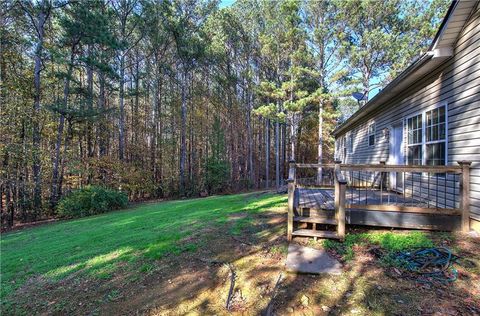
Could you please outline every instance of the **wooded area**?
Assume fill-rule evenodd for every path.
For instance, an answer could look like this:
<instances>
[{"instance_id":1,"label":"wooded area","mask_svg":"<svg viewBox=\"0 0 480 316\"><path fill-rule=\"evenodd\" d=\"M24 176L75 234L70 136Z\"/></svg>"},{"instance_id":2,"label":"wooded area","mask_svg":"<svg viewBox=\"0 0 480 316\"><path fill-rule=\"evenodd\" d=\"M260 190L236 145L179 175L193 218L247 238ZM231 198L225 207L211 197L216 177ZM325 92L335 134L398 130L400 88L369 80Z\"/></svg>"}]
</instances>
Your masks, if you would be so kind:
<instances>
[{"instance_id":1,"label":"wooded area","mask_svg":"<svg viewBox=\"0 0 480 316\"><path fill-rule=\"evenodd\" d=\"M60 198L72 190L93 184L106 186L127 192L130 200L202 195L281 185L286 177L287 161L293 158L298 162L332 162L334 147L331 130L359 106L350 94L358 90L368 98L370 92L383 86L427 48L448 5L446 1L362 1L238 0L231 7L220 8L218 1L93 0L89 1L9 1L1 2L0 117L1 223L10 226L16 221L27 222L56 216L55 208Z\"/></svg>"}]
</instances>

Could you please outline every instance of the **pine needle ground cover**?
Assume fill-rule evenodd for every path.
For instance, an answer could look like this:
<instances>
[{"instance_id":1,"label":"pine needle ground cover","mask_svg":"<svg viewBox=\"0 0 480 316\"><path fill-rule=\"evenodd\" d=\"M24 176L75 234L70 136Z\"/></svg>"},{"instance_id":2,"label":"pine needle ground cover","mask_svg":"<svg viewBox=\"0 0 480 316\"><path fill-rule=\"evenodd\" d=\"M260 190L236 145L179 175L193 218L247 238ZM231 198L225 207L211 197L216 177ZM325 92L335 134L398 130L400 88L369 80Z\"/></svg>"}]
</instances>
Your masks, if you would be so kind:
<instances>
[{"instance_id":1,"label":"pine needle ground cover","mask_svg":"<svg viewBox=\"0 0 480 316\"><path fill-rule=\"evenodd\" d=\"M359 229L350 227L344 244L296 237L293 242L316 248L326 248L342 261L344 272L340 275L302 275L286 273L284 267L288 244L286 237L286 196L262 192L254 193L144 204L125 210L80 219L61 222L4 234L1 239L2 315L64 314L73 315L129 315L136 314L159 315L257 315L271 311L277 315L415 315L432 314L471 315L480 312L480 240L468 236L442 233ZM400 267L393 266L379 260L371 253L372 248L380 248L384 251L396 251L421 246L445 246L463 258L458 265L458 280L448 285L420 284L399 274ZM235 274L235 281L230 295L232 268ZM228 311L225 303L230 299Z\"/></svg>"}]
</instances>

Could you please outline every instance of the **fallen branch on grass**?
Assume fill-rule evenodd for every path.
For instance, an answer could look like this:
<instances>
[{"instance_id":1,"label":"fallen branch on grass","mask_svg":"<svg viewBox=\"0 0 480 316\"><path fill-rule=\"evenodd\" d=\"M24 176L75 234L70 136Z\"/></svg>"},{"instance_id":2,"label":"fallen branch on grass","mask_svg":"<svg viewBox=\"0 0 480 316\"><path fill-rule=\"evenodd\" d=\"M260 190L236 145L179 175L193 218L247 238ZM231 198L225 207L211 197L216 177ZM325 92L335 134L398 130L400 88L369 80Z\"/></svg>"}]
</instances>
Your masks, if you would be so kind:
<instances>
[{"instance_id":1,"label":"fallen branch on grass","mask_svg":"<svg viewBox=\"0 0 480 316\"><path fill-rule=\"evenodd\" d=\"M231 307L231 302L233 294L233 291L235 287L236 273L233 264L223 261L215 260L200 258L199 260L206 263L211 264L222 264L226 266L230 271L230 286L226 302L226 309L229 311Z\"/></svg>"},{"instance_id":2,"label":"fallen branch on grass","mask_svg":"<svg viewBox=\"0 0 480 316\"><path fill-rule=\"evenodd\" d=\"M234 236L231 236L231 238L238 242L239 242L246 245L253 246L255 246L252 243L242 240Z\"/></svg>"},{"instance_id":3,"label":"fallen branch on grass","mask_svg":"<svg viewBox=\"0 0 480 316\"><path fill-rule=\"evenodd\" d=\"M199 258L199 260L205 263L212 264L228 264L228 263L224 261L214 260L209 259Z\"/></svg>"},{"instance_id":4,"label":"fallen branch on grass","mask_svg":"<svg viewBox=\"0 0 480 316\"><path fill-rule=\"evenodd\" d=\"M266 316L270 316L272 315L273 307L274 300L277 294L278 290L283 278L283 274L281 271L280 273L274 288L272 292L271 298L267 307L264 314Z\"/></svg>"},{"instance_id":5,"label":"fallen branch on grass","mask_svg":"<svg viewBox=\"0 0 480 316\"><path fill-rule=\"evenodd\" d=\"M229 292L228 295L226 303L226 308L229 312L231 305L231 303L233 292L235 285L236 274L234 268L232 264L228 263L227 265L230 270L231 279Z\"/></svg>"}]
</instances>

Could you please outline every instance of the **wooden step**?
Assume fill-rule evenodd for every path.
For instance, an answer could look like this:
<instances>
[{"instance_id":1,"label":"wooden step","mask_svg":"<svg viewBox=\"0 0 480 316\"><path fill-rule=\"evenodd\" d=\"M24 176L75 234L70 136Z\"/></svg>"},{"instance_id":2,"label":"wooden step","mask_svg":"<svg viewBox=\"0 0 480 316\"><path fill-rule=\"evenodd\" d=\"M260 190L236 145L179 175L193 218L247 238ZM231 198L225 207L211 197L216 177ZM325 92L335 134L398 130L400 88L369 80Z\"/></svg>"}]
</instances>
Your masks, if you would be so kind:
<instances>
[{"instance_id":1,"label":"wooden step","mask_svg":"<svg viewBox=\"0 0 480 316\"><path fill-rule=\"evenodd\" d=\"M307 229L301 229L293 231L292 235L295 236L314 237L323 238L336 239L340 239L336 232L332 231L315 230Z\"/></svg>"},{"instance_id":2,"label":"wooden step","mask_svg":"<svg viewBox=\"0 0 480 316\"><path fill-rule=\"evenodd\" d=\"M335 213L334 211L324 210L303 209L302 209L300 210L297 211L299 212L295 212L295 215L306 217L316 217L333 218L335 217Z\"/></svg>"},{"instance_id":3,"label":"wooden step","mask_svg":"<svg viewBox=\"0 0 480 316\"><path fill-rule=\"evenodd\" d=\"M337 221L334 219L330 219L323 217L309 216L311 217L299 216L295 216L293 220L297 222L312 223L322 224L335 225L337 224Z\"/></svg>"}]
</instances>

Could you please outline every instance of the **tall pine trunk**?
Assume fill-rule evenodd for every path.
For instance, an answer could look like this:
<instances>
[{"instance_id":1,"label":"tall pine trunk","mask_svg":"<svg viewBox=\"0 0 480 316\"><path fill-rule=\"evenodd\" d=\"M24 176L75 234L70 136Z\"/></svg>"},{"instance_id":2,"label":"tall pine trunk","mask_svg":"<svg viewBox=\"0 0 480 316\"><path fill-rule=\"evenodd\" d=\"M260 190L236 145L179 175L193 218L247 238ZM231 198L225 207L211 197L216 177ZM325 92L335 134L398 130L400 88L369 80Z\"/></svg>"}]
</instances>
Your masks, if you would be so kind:
<instances>
[{"instance_id":1,"label":"tall pine trunk","mask_svg":"<svg viewBox=\"0 0 480 316\"><path fill-rule=\"evenodd\" d=\"M124 161L125 153L125 121L124 98L124 87L125 81L124 77L125 73L125 56L123 53L120 57L120 72L119 95L119 127L118 125L119 133L119 159Z\"/></svg>"},{"instance_id":2,"label":"tall pine trunk","mask_svg":"<svg viewBox=\"0 0 480 316\"><path fill-rule=\"evenodd\" d=\"M32 154L34 187L33 210L34 208L33 217L34 221L39 213L40 213L42 205L42 189L41 184L42 180L41 175L41 160L40 155L41 137L39 124L40 114L41 82L42 60L45 29L44 27L47 19L47 12L40 10L37 16L36 26L38 39L37 45L35 50L34 85L35 90L34 97L34 106L33 104L34 116L32 122L33 128L32 149L33 147Z\"/></svg>"},{"instance_id":3,"label":"tall pine trunk","mask_svg":"<svg viewBox=\"0 0 480 316\"><path fill-rule=\"evenodd\" d=\"M280 124L277 119L275 122L275 181L276 189L278 190L280 186L280 147L279 149L280 141Z\"/></svg>"},{"instance_id":4,"label":"tall pine trunk","mask_svg":"<svg viewBox=\"0 0 480 316\"><path fill-rule=\"evenodd\" d=\"M251 123L251 116L253 99L253 95L250 90L249 92L248 90L247 101L247 107L246 120L248 139L248 166L249 186L254 184L254 180L253 156L253 135Z\"/></svg>"},{"instance_id":5,"label":"tall pine trunk","mask_svg":"<svg viewBox=\"0 0 480 316\"><path fill-rule=\"evenodd\" d=\"M150 141L150 167L152 175L152 178L155 183L156 179L156 163L157 141L157 114L159 99L159 93L158 89L159 83L159 79L154 80L152 92L153 96L153 102L151 112L151 124L150 128L151 132Z\"/></svg>"},{"instance_id":6,"label":"tall pine trunk","mask_svg":"<svg viewBox=\"0 0 480 316\"><path fill-rule=\"evenodd\" d=\"M60 114L58 127L57 128L57 136L55 146L55 153L53 166L52 171L52 180L50 192L50 209L54 209L57 203L58 198L58 194L59 188L58 190L59 180L59 170L61 155L61 150L62 140L65 122L65 118L63 114Z\"/></svg>"},{"instance_id":7,"label":"tall pine trunk","mask_svg":"<svg viewBox=\"0 0 480 316\"><path fill-rule=\"evenodd\" d=\"M98 106L99 110L102 114L102 117L100 118L99 125L97 131L97 138L99 146L99 156L102 157L107 154L106 133L105 114L106 105L105 92L105 75L103 71L100 71L98 75L99 79L99 89Z\"/></svg>"},{"instance_id":8,"label":"tall pine trunk","mask_svg":"<svg viewBox=\"0 0 480 316\"><path fill-rule=\"evenodd\" d=\"M265 123L265 187L269 189L269 180L270 176L269 174L270 162L270 120L266 118Z\"/></svg>"},{"instance_id":9,"label":"tall pine trunk","mask_svg":"<svg viewBox=\"0 0 480 316\"><path fill-rule=\"evenodd\" d=\"M319 105L318 124L318 164L322 164L323 160L323 101L320 101ZM323 177L322 173L322 169L320 166L317 171L317 184L320 185L322 184L322 179Z\"/></svg>"},{"instance_id":10,"label":"tall pine trunk","mask_svg":"<svg viewBox=\"0 0 480 316\"><path fill-rule=\"evenodd\" d=\"M67 157L68 150L70 146L70 144L73 138L73 125L72 127L73 122L71 121L67 121L67 133L65 138L63 154L62 158L60 162L60 175L58 181L58 197L61 197L63 194L63 182Z\"/></svg>"},{"instance_id":11,"label":"tall pine trunk","mask_svg":"<svg viewBox=\"0 0 480 316\"><path fill-rule=\"evenodd\" d=\"M186 131L187 109L186 82L187 76L187 71L184 65L182 72L181 85L181 133L180 138L181 136L180 157L180 193L183 197L185 194L185 178L186 156Z\"/></svg>"},{"instance_id":12,"label":"tall pine trunk","mask_svg":"<svg viewBox=\"0 0 480 316\"><path fill-rule=\"evenodd\" d=\"M88 109L92 114L93 110L93 100L94 96L93 87L93 68L89 63L87 66L87 88L88 100L87 98L88 105ZM92 123L89 121L87 121L87 136L86 134L87 142L87 156L90 158L94 156L94 150L92 136ZM88 50L88 55L91 60L92 54L92 45L88 45L87 52Z\"/></svg>"},{"instance_id":13,"label":"tall pine trunk","mask_svg":"<svg viewBox=\"0 0 480 316\"><path fill-rule=\"evenodd\" d=\"M57 130L57 135L55 147L55 154L53 166L52 171L52 179L50 195L50 207L53 211L58 201L60 188L59 190L60 181L59 176L59 168L61 164L61 150L65 121L65 116L63 112L68 109L68 100L70 89L70 83L73 70L74 55L74 51L75 47L72 45L71 51L71 55L67 73L64 83L63 100L63 108L60 114L59 120L59 124Z\"/></svg>"},{"instance_id":14,"label":"tall pine trunk","mask_svg":"<svg viewBox=\"0 0 480 316\"><path fill-rule=\"evenodd\" d=\"M281 182L282 180L282 186L284 183L284 181L286 177L286 168L287 164L286 163L287 143L287 134L286 123L283 123L282 126L282 177Z\"/></svg>"}]
</instances>

